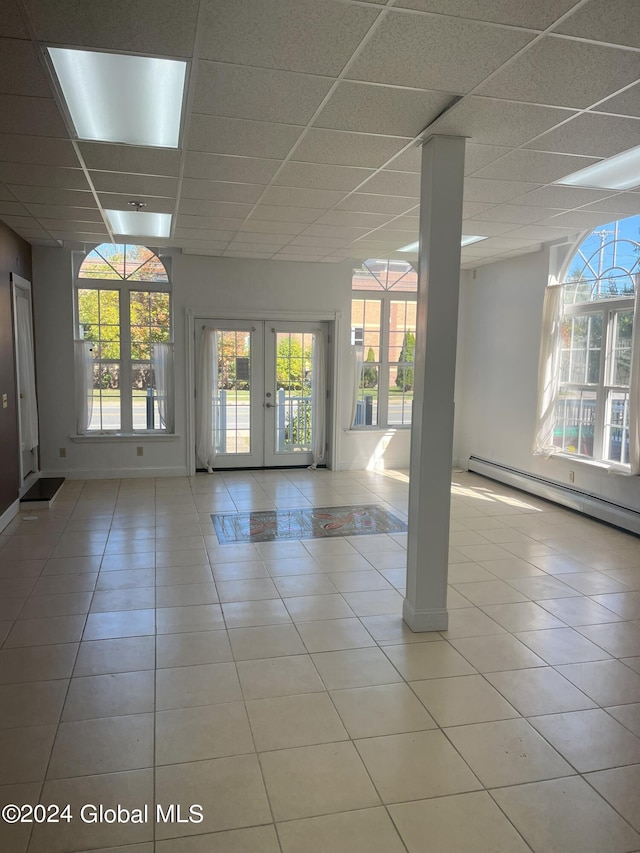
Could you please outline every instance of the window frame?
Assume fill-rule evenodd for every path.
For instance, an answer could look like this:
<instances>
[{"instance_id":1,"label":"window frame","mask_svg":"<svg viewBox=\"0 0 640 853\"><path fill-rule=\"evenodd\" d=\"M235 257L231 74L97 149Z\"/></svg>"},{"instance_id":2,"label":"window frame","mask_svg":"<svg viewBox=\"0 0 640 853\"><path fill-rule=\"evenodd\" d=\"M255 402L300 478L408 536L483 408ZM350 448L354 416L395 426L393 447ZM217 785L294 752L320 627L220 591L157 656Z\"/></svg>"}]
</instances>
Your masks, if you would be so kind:
<instances>
[{"instance_id":1,"label":"window frame","mask_svg":"<svg viewBox=\"0 0 640 853\"><path fill-rule=\"evenodd\" d=\"M640 286L637 260L630 268L621 263L617 254L619 244L631 243L640 248L640 242L628 234L620 233L618 227L620 223L638 217L624 217L583 233L564 256L558 276L562 290L561 325L569 318L587 318L598 316L602 318L598 382L588 382L589 342L586 346L584 382L576 382L563 380L564 361L562 355L565 350L561 333L557 377L557 393L555 399L554 432L561 425L566 430L566 415L560 416L560 407L567 392L591 392L594 396L593 445L590 454L580 451L582 433L578 434L577 448L573 451L566 446L566 433L562 432L562 443L550 451L568 460L604 467L626 473L630 471L630 461L626 453L632 418L630 399L632 381L631 372L627 384L622 385L615 382L618 317L625 312L631 312L633 324L640 322L640 317L634 315L637 295L626 286L621 292L604 294L600 285L609 281L610 270L619 270L615 275L635 282L636 287ZM583 301L575 301L581 273L585 270L591 270L593 277L591 296ZM620 459L608 458L612 451L612 433L614 429L620 431ZM621 423L615 423L613 397L616 393L623 396ZM600 247L585 249L585 244L594 234L602 240ZM567 292L576 287L574 301L565 301ZM606 266L607 253L613 251L613 262ZM630 354L633 341L632 331L629 348ZM608 234L613 235L613 240L605 239ZM581 266L576 271L575 261ZM605 230L612 225L613 231ZM550 271L553 278L553 266Z\"/></svg>"},{"instance_id":2,"label":"window frame","mask_svg":"<svg viewBox=\"0 0 640 853\"><path fill-rule=\"evenodd\" d=\"M89 429L81 438L144 436L168 436L176 434L163 428L147 429L135 429L133 425L133 397L131 385L132 367L140 361L132 359L131 350L131 329L130 298L131 292L160 293L167 293L169 297L169 344L174 342L173 296L170 272L166 264L162 261L167 274L168 282L158 282L136 279L118 279L80 278L80 271L83 263L90 251L81 254L75 272L73 289L74 335L76 340L83 340L80 320L79 301L79 293L83 290L116 291L119 295L120 359L106 359L108 364L118 364L120 379L120 429ZM100 364L103 359L99 359L96 363ZM157 251L150 249L156 255Z\"/></svg>"},{"instance_id":3,"label":"window frame","mask_svg":"<svg viewBox=\"0 0 640 853\"><path fill-rule=\"evenodd\" d=\"M370 365L378 369L378 387L377 424L368 425L364 424L353 426L354 430L370 431L392 429L411 430L411 423L393 424L389 422L388 412L389 408L389 375L391 367L415 367L415 362L392 362L389 358L391 302L417 303L417 291L397 290L369 290L359 289L351 291L351 317L353 317L353 303L358 300L380 301L379 360L371 363L366 361L366 351L364 355L364 366ZM360 327L354 326L351 318L351 332ZM367 349L365 344L362 349Z\"/></svg>"}]
</instances>

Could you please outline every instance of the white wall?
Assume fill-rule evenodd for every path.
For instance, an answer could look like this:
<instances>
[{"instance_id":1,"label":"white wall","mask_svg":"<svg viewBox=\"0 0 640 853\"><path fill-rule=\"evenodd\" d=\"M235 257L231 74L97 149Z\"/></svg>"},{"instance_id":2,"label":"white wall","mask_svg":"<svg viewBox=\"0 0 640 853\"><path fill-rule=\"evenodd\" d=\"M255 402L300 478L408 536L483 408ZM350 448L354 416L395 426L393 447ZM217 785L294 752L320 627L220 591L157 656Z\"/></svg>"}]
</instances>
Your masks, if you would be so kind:
<instances>
[{"instance_id":1,"label":"white wall","mask_svg":"<svg viewBox=\"0 0 640 853\"><path fill-rule=\"evenodd\" d=\"M186 411L188 390L192 385L187 373L185 326L185 311L192 308L194 315L215 316L216 311L244 313L247 318L260 317L260 312L341 312L341 331L337 356L339 368L338 431L334 453L334 468L360 468L380 457L382 445L388 444L382 464L388 467L407 467L409 456L409 431L397 431L388 441L383 432L363 433L348 432L351 403L350 360L350 310L352 265L348 262L341 264L302 263L208 257L176 254L172 260L175 349L176 355L176 439L159 441L137 437L133 442L103 441L74 442L70 438L76 431L74 418L72 252L61 248L35 247L33 276L39 404L40 408L42 467L44 473L78 477L167 476L184 474L187 469ZM144 457L137 457L136 447L144 447ZM66 458L59 457L60 448L66 449Z\"/></svg>"},{"instance_id":2,"label":"white wall","mask_svg":"<svg viewBox=\"0 0 640 853\"><path fill-rule=\"evenodd\" d=\"M464 465L472 455L518 469L565 485L569 484L569 471L575 471L575 481L571 487L633 509L640 510L640 487L638 479L610 473L575 459L546 459L532 455L536 407L537 376L543 299L549 273L549 251L547 247L539 252L477 268L475 281L470 274L463 277L460 308L461 346L456 401L457 426L455 455L460 465Z\"/></svg>"}]
</instances>

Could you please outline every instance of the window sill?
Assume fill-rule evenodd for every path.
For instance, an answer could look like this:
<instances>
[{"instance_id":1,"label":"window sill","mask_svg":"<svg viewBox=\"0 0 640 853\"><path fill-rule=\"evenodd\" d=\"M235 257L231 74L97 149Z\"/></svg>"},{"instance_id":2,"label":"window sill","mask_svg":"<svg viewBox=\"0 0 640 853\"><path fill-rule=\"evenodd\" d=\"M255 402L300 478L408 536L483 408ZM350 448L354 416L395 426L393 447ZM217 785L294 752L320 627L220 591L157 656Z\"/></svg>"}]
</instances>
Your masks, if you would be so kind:
<instances>
[{"instance_id":1,"label":"window sill","mask_svg":"<svg viewBox=\"0 0 640 853\"><path fill-rule=\"evenodd\" d=\"M171 434L159 433L90 433L92 434L70 435L70 439L75 443L106 443L111 442L115 443L130 442L162 442L178 440L180 436L174 433Z\"/></svg>"},{"instance_id":2,"label":"window sill","mask_svg":"<svg viewBox=\"0 0 640 853\"><path fill-rule=\"evenodd\" d=\"M568 453L561 452L550 455L548 459L553 459L590 468L615 474L630 475L630 466L616 463L592 459Z\"/></svg>"},{"instance_id":3,"label":"window sill","mask_svg":"<svg viewBox=\"0 0 640 853\"><path fill-rule=\"evenodd\" d=\"M343 431L346 433L352 435L377 433L386 434L397 431L410 431L412 425L406 424L408 425L394 425L386 427L370 426L361 426L353 428L348 428Z\"/></svg>"}]
</instances>

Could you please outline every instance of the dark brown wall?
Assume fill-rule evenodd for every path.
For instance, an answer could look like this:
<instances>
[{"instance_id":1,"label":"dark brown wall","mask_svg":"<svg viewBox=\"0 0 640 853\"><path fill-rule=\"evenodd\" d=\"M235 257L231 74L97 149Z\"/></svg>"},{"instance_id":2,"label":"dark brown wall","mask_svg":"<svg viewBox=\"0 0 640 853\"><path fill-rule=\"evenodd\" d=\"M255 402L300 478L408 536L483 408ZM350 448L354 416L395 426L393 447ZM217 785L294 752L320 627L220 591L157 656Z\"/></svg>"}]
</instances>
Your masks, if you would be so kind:
<instances>
[{"instance_id":1,"label":"dark brown wall","mask_svg":"<svg viewBox=\"0 0 640 853\"><path fill-rule=\"evenodd\" d=\"M10 275L13 272L31 281L31 247L6 225L0 221L0 515L18 498L19 480L19 442L17 420L17 401L15 379L15 363L12 318L12 307ZM2 408L2 394L8 394L8 408Z\"/></svg>"}]
</instances>

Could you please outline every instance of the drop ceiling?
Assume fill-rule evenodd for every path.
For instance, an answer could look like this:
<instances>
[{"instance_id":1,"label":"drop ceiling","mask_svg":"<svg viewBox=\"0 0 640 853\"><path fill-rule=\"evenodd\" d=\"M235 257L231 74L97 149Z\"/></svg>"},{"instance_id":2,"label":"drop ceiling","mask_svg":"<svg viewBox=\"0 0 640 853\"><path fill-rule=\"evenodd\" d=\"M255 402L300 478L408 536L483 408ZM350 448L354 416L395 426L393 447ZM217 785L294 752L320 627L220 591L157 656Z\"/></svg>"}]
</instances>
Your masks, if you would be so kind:
<instances>
[{"instance_id":1,"label":"drop ceiling","mask_svg":"<svg viewBox=\"0 0 640 853\"><path fill-rule=\"evenodd\" d=\"M417 240L420 155L418 142L423 130L468 137L463 232L488 238L462 250L462 266L469 267L538 250L544 241L564 238L619 217L640 213L640 193L555 186L559 178L640 143L640 3L636 0L388 0L107 0L79 3L75 0L3 0L0 21L0 218L33 245L75 245L113 239L104 210L128 210L131 199L146 203L145 211L174 214L171 237L147 242L196 254L331 262L397 255L397 248ZM190 73L179 149L166 149L76 140L43 57L50 45L188 60Z\"/></svg>"}]
</instances>

